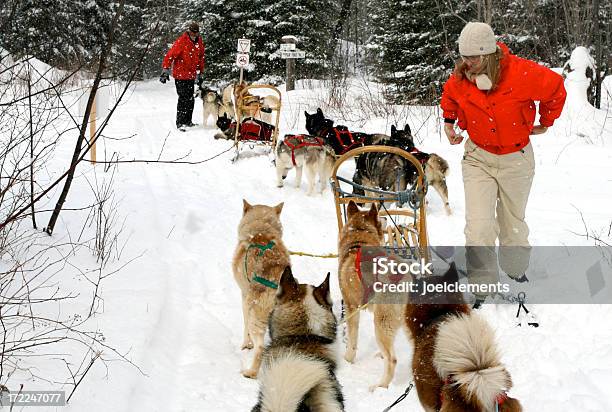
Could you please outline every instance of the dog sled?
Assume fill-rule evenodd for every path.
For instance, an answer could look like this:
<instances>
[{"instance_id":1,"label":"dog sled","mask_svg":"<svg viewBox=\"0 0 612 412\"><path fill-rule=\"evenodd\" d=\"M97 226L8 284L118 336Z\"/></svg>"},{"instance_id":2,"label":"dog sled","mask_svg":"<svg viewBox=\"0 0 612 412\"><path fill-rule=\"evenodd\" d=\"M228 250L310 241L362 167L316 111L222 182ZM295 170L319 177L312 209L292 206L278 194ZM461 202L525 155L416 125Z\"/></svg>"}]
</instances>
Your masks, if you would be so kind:
<instances>
[{"instance_id":1,"label":"dog sled","mask_svg":"<svg viewBox=\"0 0 612 412\"><path fill-rule=\"evenodd\" d=\"M260 146L266 146L272 149L276 146L279 125L281 104L281 94L279 90L273 86L269 85L247 85L236 90L235 101L236 123L234 131L234 138L237 150L236 159L238 158L242 145L246 144L253 148L257 145ZM270 91L266 96L262 96L250 93L255 90Z\"/></svg>"},{"instance_id":2,"label":"dog sled","mask_svg":"<svg viewBox=\"0 0 612 412\"><path fill-rule=\"evenodd\" d=\"M385 242L384 246L393 250L408 248L413 255L429 260L428 241L425 207L425 196L427 189L427 185L421 161L411 154L401 149L389 146L374 145L355 148L338 157L333 168L330 180L334 197L339 232L347 222L346 207L351 200L358 204L363 205L375 203L379 208L379 216L384 219L383 229ZM367 187L337 174L346 161L353 162L353 159L364 153L382 153L400 156L410 162L416 170L417 175L413 184L401 191L384 190L374 187ZM355 194L355 189L364 194ZM404 207L390 206L400 204Z\"/></svg>"}]
</instances>

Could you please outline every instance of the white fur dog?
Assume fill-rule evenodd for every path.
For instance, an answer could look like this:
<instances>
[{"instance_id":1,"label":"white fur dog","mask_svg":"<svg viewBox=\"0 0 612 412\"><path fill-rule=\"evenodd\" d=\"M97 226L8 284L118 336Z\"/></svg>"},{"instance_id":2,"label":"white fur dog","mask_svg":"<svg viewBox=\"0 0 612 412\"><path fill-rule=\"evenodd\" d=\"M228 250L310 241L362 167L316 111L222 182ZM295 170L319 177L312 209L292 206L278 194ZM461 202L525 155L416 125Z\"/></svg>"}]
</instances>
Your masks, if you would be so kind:
<instances>
[{"instance_id":1,"label":"white fur dog","mask_svg":"<svg viewBox=\"0 0 612 412\"><path fill-rule=\"evenodd\" d=\"M202 94L203 104L203 126L208 128L209 120L212 116L212 125L215 126L218 118L220 109L222 105L221 98L218 93L212 90L208 90Z\"/></svg>"},{"instance_id":2,"label":"white fur dog","mask_svg":"<svg viewBox=\"0 0 612 412\"><path fill-rule=\"evenodd\" d=\"M308 179L308 195L314 195L317 174L319 178L320 190L321 194L327 186L335 160L334 152L331 147L317 140L317 137L305 135L300 137L293 135L287 135L278 143L275 153L276 155L275 162L277 174L277 187L283 187L283 180L286 178L288 171L295 167L296 171L296 187L301 187L302 172L305 166Z\"/></svg>"},{"instance_id":3,"label":"white fur dog","mask_svg":"<svg viewBox=\"0 0 612 412\"><path fill-rule=\"evenodd\" d=\"M222 92L221 105L218 116L223 116L225 113L231 120L236 118L234 107L234 86L235 85L231 84L225 87Z\"/></svg>"}]
</instances>

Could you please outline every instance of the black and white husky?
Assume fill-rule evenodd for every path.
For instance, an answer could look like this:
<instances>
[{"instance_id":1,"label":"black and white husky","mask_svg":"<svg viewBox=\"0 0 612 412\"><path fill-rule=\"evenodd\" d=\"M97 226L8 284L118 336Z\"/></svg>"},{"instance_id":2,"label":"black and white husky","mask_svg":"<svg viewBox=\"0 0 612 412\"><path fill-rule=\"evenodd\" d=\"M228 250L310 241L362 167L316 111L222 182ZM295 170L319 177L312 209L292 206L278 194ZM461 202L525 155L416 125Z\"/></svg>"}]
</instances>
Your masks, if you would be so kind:
<instances>
[{"instance_id":1,"label":"black and white husky","mask_svg":"<svg viewBox=\"0 0 612 412\"><path fill-rule=\"evenodd\" d=\"M320 192L323 192L327 186L335 160L333 148L327 144L320 138L308 135L287 135L278 143L275 153L275 162L277 174L277 187L283 187L288 171L295 167L296 171L296 187L301 188L302 173L305 168L308 179L308 195L313 195L315 190L317 175L319 178Z\"/></svg>"},{"instance_id":2,"label":"black and white husky","mask_svg":"<svg viewBox=\"0 0 612 412\"><path fill-rule=\"evenodd\" d=\"M335 375L336 361L334 346L336 335L337 322L332 310L332 302L329 290L329 272L323 283L317 287L305 284L300 284L294 279L291 269L287 267L281 277L274 307L269 318L269 329L271 341L264 351L263 361L259 375L260 387L259 400L251 412L295 412L299 411L322 412L344 412L344 403L341 387Z\"/></svg>"}]
</instances>

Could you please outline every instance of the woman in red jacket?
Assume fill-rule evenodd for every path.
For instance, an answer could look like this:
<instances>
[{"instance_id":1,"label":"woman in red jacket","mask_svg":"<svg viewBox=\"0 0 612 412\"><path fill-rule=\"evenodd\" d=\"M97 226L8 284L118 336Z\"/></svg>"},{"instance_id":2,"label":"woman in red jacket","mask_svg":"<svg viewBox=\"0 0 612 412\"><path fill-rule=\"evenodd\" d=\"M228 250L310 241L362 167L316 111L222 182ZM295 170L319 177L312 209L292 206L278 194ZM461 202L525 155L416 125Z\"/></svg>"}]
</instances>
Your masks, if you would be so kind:
<instances>
[{"instance_id":1,"label":"woman in red jacket","mask_svg":"<svg viewBox=\"0 0 612 412\"><path fill-rule=\"evenodd\" d=\"M199 33L199 26L195 21L188 25L188 30L176 40L164 58L162 65L163 70L159 80L164 84L169 78L171 66L172 68L172 75L175 80L175 84L178 96L176 123L178 129L185 130L185 127L191 127L195 125L192 121L192 117L194 105L194 85L197 76L198 84L203 80L204 60L204 47L203 42Z\"/></svg>"},{"instance_id":2,"label":"woman in red jacket","mask_svg":"<svg viewBox=\"0 0 612 412\"><path fill-rule=\"evenodd\" d=\"M493 250L498 238L500 247L499 265L508 275L518 282L528 281L525 274L529 261L528 227L525 221L525 210L534 174L535 162L529 136L544 133L561 114L566 95L562 77L549 69L534 62L512 55L504 44L496 42L492 28L485 23L474 22L466 24L459 37L459 50L461 57L449 79L444 86L441 103L445 125L444 130L451 144L460 144L464 138L455 131L455 123L468 133L462 165L466 205L466 222L465 231L470 282L479 283L497 283L497 260ZM539 101L539 123L536 123L536 108L535 101ZM482 301L488 293L481 293L476 299ZM477 251L483 256L474 256Z\"/></svg>"}]
</instances>

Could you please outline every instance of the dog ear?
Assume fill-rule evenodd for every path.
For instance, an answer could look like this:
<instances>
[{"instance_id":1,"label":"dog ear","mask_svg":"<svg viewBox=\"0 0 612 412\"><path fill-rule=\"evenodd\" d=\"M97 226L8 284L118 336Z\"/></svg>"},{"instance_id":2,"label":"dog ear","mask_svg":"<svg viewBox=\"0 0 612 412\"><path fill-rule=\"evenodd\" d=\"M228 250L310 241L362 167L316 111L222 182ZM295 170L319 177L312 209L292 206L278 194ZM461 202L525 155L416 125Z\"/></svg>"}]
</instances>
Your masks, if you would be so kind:
<instances>
[{"instance_id":1,"label":"dog ear","mask_svg":"<svg viewBox=\"0 0 612 412\"><path fill-rule=\"evenodd\" d=\"M404 130L406 132L410 134L411 134L411 130L409 124L406 124Z\"/></svg>"},{"instance_id":2,"label":"dog ear","mask_svg":"<svg viewBox=\"0 0 612 412\"><path fill-rule=\"evenodd\" d=\"M325 279L319 286L315 287L314 292L313 290L313 295L318 303L323 306L331 307L333 304L330 293L329 281L330 279L330 272L328 272Z\"/></svg>"},{"instance_id":3,"label":"dog ear","mask_svg":"<svg viewBox=\"0 0 612 412\"><path fill-rule=\"evenodd\" d=\"M351 200L348 205L347 210L347 216L349 217L358 212L359 212L359 209L356 203L352 200Z\"/></svg>"},{"instance_id":4,"label":"dog ear","mask_svg":"<svg viewBox=\"0 0 612 412\"><path fill-rule=\"evenodd\" d=\"M290 266L286 266L283 272L279 283L278 290L276 295L277 299L282 299L292 295L298 291L298 286L299 286L294 277Z\"/></svg>"},{"instance_id":5,"label":"dog ear","mask_svg":"<svg viewBox=\"0 0 612 412\"><path fill-rule=\"evenodd\" d=\"M253 206L248 203L244 198L243 200L243 215L245 215Z\"/></svg>"},{"instance_id":6,"label":"dog ear","mask_svg":"<svg viewBox=\"0 0 612 412\"><path fill-rule=\"evenodd\" d=\"M392 135L396 133L397 131L396 127L397 126L393 125L391 127L391 133Z\"/></svg>"},{"instance_id":7,"label":"dog ear","mask_svg":"<svg viewBox=\"0 0 612 412\"><path fill-rule=\"evenodd\" d=\"M304 111L304 112L306 119L310 118L311 115L306 111Z\"/></svg>"},{"instance_id":8,"label":"dog ear","mask_svg":"<svg viewBox=\"0 0 612 412\"><path fill-rule=\"evenodd\" d=\"M459 275L456 266L455 262L451 262L449 266L449 268L444 274L441 279L443 282L448 283L455 283L459 281Z\"/></svg>"},{"instance_id":9,"label":"dog ear","mask_svg":"<svg viewBox=\"0 0 612 412\"><path fill-rule=\"evenodd\" d=\"M319 115L323 116L323 113L321 109L319 108L317 108L317 114L321 114Z\"/></svg>"},{"instance_id":10,"label":"dog ear","mask_svg":"<svg viewBox=\"0 0 612 412\"><path fill-rule=\"evenodd\" d=\"M284 202L282 202L280 203L274 207L275 211L278 216L280 216L281 213L284 205Z\"/></svg>"},{"instance_id":11,"label":"dog ear","mask_svg":"<svg viewBox=\"0 0 612 412\"><path fill-rule=\"evenodd\" d=\"M378 209L376 204L374 203L372 203L371 207L368 213L368 219L369 217L372 221L377 222L378 220Z\"/></svg>"}]
</instances>

